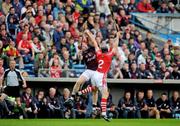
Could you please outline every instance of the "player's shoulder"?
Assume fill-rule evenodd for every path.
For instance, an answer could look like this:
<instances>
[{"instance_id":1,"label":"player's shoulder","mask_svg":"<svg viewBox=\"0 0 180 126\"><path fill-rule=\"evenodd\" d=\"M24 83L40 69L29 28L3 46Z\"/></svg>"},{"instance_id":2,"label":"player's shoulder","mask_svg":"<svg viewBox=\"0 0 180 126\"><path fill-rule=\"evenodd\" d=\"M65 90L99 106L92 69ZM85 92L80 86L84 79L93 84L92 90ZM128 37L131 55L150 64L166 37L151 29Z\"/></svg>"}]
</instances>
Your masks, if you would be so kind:
<instances>
[{"instance_id":1,"label":"player's shoulder","mask_svg":"<svg viewBox=\"0 0 180 126\"><path fill-rule=\"evenodd\" d=\"M110 57L114 56L115 54L112 50L110 51L106 54Z\"/></svg>"}]
</instances>

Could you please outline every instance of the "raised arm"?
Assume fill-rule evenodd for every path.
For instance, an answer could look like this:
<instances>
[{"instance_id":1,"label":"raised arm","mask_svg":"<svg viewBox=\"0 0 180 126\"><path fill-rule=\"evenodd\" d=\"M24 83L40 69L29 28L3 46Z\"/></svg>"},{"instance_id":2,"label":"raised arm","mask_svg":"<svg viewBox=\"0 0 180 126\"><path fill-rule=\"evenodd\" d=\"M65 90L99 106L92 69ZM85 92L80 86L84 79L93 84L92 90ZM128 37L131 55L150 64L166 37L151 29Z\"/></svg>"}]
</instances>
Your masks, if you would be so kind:
<instances>
[{"instance_id":1,"label":"raised arm","mask_svg":"<svg viewBox=\"0 0 180 126\"><path fill-rule=\"evenodd\" d=\"M112 49L113 53L116 53L118 48L118 47L120 35L120 32L117 32L116 35L116 37L114 41L115 41L113 47L113 51Z\"/></svg>"},{"instance_id":2,"label":"raised arm","mask_svg":"<svg viewBox=\"0 0 180 126\"><path fill-rule=\"evenodd\" d=\"M85 31L85 32L88 36L89 37L91 42L92 42L94 46L96 51L100 50L100 49L92 33L88 30Z\"/></svg>"}]
</instances>

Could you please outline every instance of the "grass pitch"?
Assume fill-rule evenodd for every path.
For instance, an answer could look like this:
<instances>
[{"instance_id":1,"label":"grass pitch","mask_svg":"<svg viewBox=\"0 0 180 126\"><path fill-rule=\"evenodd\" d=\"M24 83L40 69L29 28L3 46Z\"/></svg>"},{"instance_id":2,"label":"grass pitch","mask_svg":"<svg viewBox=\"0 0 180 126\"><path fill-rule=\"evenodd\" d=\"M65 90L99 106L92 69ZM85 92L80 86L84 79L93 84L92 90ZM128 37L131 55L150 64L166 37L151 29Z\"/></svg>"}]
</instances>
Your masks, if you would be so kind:
<instances>
[{"instance_id":1,"label":"grass pitch","mask_svg":"<svg viewBox=\"0 0 180 126\"><path fill-rule=\"evenodd\" d=\"M102 119L71 119L67 120L63 119L26 119L22 120L8 119L0 119L0 126L180 126L180 120L170 119L155 120L155 119L135 119L114 119L110 121L112 122L107 122Z\"/></svg>"}]
</instances>

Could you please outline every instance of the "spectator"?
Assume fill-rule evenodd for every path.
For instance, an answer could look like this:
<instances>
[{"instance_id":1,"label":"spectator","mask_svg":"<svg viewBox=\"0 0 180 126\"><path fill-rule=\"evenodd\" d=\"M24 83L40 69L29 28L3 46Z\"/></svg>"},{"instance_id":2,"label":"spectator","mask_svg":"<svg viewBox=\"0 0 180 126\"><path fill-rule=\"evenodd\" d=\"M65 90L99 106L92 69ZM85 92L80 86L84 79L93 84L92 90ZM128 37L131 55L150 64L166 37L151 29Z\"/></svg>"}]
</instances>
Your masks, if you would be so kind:
<instances>
[{"instance_id":1,"label":"spectator","mask_svg":"<svg viewBox=\"0 0 180 126\"><path fill-rule=\"evenodd\" d=\"M88 14L89 13L91 8L93 4L93 1L91 0L87 0L83 1L81 0L77 0L76 6L79 10L79 11L84 13L82 14Z\"/></svg>"},{"instance_id":2,"label":"spectator","mask_svg":"<svg viewBox=\"0 0 180 126\"><path fill-rule=\"evenodd\" d=\"M9 44L10 41L14 39L7 33L6 29L1 29L1 30L0 34L1 32L0 36L0 40L1 40L3 44L3 48L6 48Z\"/></svg>"},{"instance_id":3,"label":"spectator","mask_svg":"<svg viewBox=\"0 0 180 126\"><path fill-rule=\"evenodd\" d=\"M154 66L154 62L151 62L149 66L150 77L151 75L153 79L162 79L160 77L160 73L158 69L157 71L155 64Z\"/></svg>"},{"instance_id":4,"label":"spectator","mask_svg":"<svg viewBox=\"0 0 180 126\"><path fill-rule=\"evenodd\" d=\"M129 16L127 16L124 9L120 9L119 12L119 17L118 22L119 26L124 27L122 26L127 26L129 23Z\"/></svg>"},{"instance_id":5,"label":"spectator","mask_svg":"<svg viewBox=\"0 0 180 126\"><path fill-rule=\"evenodd\" d=\"M166 68L166 66L164 62L161 62L161 70L160 68L161 77L160 75L161 79L168 79L172 78L170 71Z\"/></svg>"},{"instance_id":6,"label":"spectator","mask_svg":"<svg viewBox=\"0 0 180 126\"><path fill-rule=\"evenodd\" d=\"M53 60L52 66L50 68L50 77L55 78L60 78L61 76L62 71L62 67L60 65L59 60L55 59L56 60Z\"/></svg>"},{"instance_id":7,"label":"spectator","mask_svg":"<svg viewBox=\"0 0 180 126\"><path fill-rule=\"evenodd\" d=\"M166 93L162 93L160 98L156 101L157 107L160 113L160 118L171 118L172 117L171 113L170 106L167 96L167 94Z\"/></svg>"},{"instance_id":8,"label":"spectator","mask_svg":"<svg viewBox=\"0 0 180 126\"><path fill-rule=\"evenodd\" d=\"M71 34L75 41L78 40L79 34L79 30L77 28L77 23L76 22L72 22L72 24L69 29L71 33Z\"/></svg>"},{"instance_id":9,"label":"spectator","mask_svg":"<svg viewBox=\"0 0 180 126\"><path fill-rule=\"evenodd\" d=\"M104 14L105 14L105 16L112 14L111 13L108 5L108 1L106 0L95 0L95 4L96 12L98 12Z\"/></svg>"},{"instance_id":10,"label":"spectator","mask_svg":"<svg viewBox=\"0 0 180 126\"><path fill-rule=\"evenodd\" d=\"M35 20L33 16L33 14L31 10L29 8L24 14L21 19L25 22L29 22L30 25L30 19L33 20L30 18L33 18L35 23Z\"/></svg>"},{"instance_id":11,"label":"spectator","mask_svg":"<svg viewBox=\"0 0 180 126\"><path fill-rule=\"evenodd\" d=\"M130 67L132 63L135 62L136 62L136 58L134 53L131 53L128 55L128 59L129 65Z\"/></svg>"},{"instance_id":12,"label":"spectator","mask_svg":"<svg viewBox=\"0 0 180 126\"><path fill-rule=\"evenodd\" d=\"M112 62L111 69L109 73L111 77L112 78L116 79L119 78L123 78L122 72L120 70L121 66L120 61L121 61L120 58L115 58L117 59L113 59Z\"/></svg>"},{"instance_id":13,"label":"spectator","mask_svg":"<svg viewBox=\"0 0 180 126\"><path fill-rule=\"evenodd\" d=\"M33 61L35 56L34 55L34 51L32 47L31 41L28 40L27 35L28 34L23 34L22 39L19 43L18 47L18 51L19 50L21 55L22 55L24 63L28 63Z\"/></svg>"},{"instance_id":14,"label":"spectator","mask_svg":"<svg viewBox=\"0 0 180 126\"><path fill-rule=\"evenodd\" d=\"M59 56L58 53L54 53L52 58L51 58L49 62L49 66L52 66L52 64L54 60L58 60L61 66L65 65L64 64L64 63Z\"/></svg>"},{"instance_id":15,"label":"spectator","mask_svg":"<svg viewBox=\"0 0 180 126\"><path fill-rule=\"evenodd\" d=\"M146 13L148 12L152 13L150 12L154 12L154 9L151 4L149 0L140 0L142 1L138 2L137 6L137 10L140 12Z\"/></svg>"},{"instance_id":16,"label":"spectator","mask_svg":"<svg viewBox=\"0 0 180 126\"><path fill-rule=\"evenodd\" d=\"M64 114L62 112L61 107L63 106L60 105L60 101L59 100L57 95L56 97L57 90L56 89L52 87L52 88L49 89L49 94L46 98L47 100L47 104L48 118L61 118L65 116L63 116Z\"/></svg>"},{"instance_id":17,"label":"spectator","mask_svg":"<svg viewBox=\"0 0 180 126\"><path fill-rule=\"evenodd\" d=\"M153 96L153 92L150 88L148 91L147 89L147 94L146 103L148 107L148 113L149 117L154 117L154 115L156 119L159 119L160 118L160 114L157 108L157 106L155 100Z\"/></svg>"},{"instance_id":18,"label":"spectator","mask_svg":"<svg viewBox=\"0 0 180 126\"><path fill-rule=\"evenodd\" d=\"M109 7L111 12L117 12L118 10L118 5L116 1L117 0L110 0L109 3Z\"/></svg>"},{"instance_id":19,"label":"spectator","mask_svg":"<svg viewBox=\"0 0 180 126\"><path fill-rule=\"evenodd\" d=\"M8 56L4 55L3 50L3 43L0 39L0 57L5 61L6 61L7 57Z\"/></svg>"},{"instance_id":20,"label":"spectator","mask_svg":"<svg viewBox=\"0 0 180 126\"><path fill-rule=\"evenodd\" d=\"M66 31L65 33L65 37L67 44L67 48L69 51L69 46L70 40L72 36L72 35L70 31Z\"/></svg>"},{"instance_id":21,"label":"spectator","mask_svg":"<svg viewBox=\"0 0 180 126\"><path fill-rule=\"evenodd\" d=\"M12 4L15 10L15 13L18 14L19 19L20 18L21 12L21 10L23 7L22 3L18 0L14 0Z\"/></svg>"},{"instance_id":22,"label":"spectator","mask_svg":"<svg viewBox=\"0 0 180 126\"><path fill-rule=\"evenodd\" d=\"M140 75L139 76L139 71L138 71L136 62L134 60L131 64L130 68L129 75L131 79L138 79Z\"/></svg>"},{"instance_id":23,"label":"spectator","mask_svg":"<svg viewBox=\"0 0 180 126\"><path fill-rule=\"evenodd\" d=\"M129 15L129 1L127 0L122 0L122 3L120 4L120 8L122 8L125 12L126 15Z\"/></svg>"},{"instance_id":24,"label":"spectator","mask_svg":"<svg viewBox=\"0 0 180 126\"><path fill-rule=\"evenodd\" d=\"M27 118L27 113L25 111L25 107L24 103L21 102L21 98L20 97L16 97L18 98L15 98L15 103L17 104L15 104L13 109L12 112L14 113L13 116L14 118L21 119Z\"/></svg>"},{"instance_id":25,"label":"spectator","mask_svg":"<svg viewBox=\"0 0 180 126\"><path fill-rule=\"evenodd\" d=\"M150 50L150 46L152 41L153 41L152 37L152 33L151 32L147 32L146 35L146 39L144 41L146 45L146 46L148 49L149 50Z\"/></svg>"},{"instance_id":26,"label":"spectator","mask_svg":"<svg viewBox=\"0 0 180 126\"><path fill-rule=\"evenodd\" d=\"M58 52L60 52L60 42L61 38L65 35L64 34L62 31L62 26L58 25L56 28L56 30L54 30L53 36L53 40L54 44L56 47Z\"/></svg>"},{"instance_id":27,"label":"spectator","mask_svg":"<svg viewBox=\"0 0 180 126\"><path fill-rule=\"evenodd\" d=\"M169 13L169 10L167 6L166 2L162 2L160 7L158 8L156 12L159 13Z\"/></svg>"},{"instance_id":28,"label":"spectator","mask_svg":"<svg viewBox=\"0 0 180 126\"><path fill-rule=\"evenodd\" d=\"M50 72L45 69L48 69L48 57L44 55L46 54L42 52L41 52L36 56L34 63L34 67L36 67L34 69L36 76L43 77L47 77L50 75L48 73Z\"/></svg>"},{"instance_id":29,"label":"spectator","mask_svg":"<svg viewBox=\"0 0 180 126\"><path fill-rule=\"evenodd\" d=\"M139 49L140 49L140 45L142 42L142 35L139 33L136 38L135 43L134 43L136 48ZM138 31L137 32L138 34Z\"/></svg>"},{"instance_id":30,"label":"spectator","mask_svg":"<svg viewBox=\"0 0 180 126\"><path fill-rule=\"evenodd\" d=\"M27 115L28 118L34 118L35 117L34 113L35 115L34 111L35 113L35 107L32 102L33 98L31 92L32 94L31 89L32 88L27 87L25 90L25 92L23 92L21 98L23 104L24 102L25 107L25 111Z\"/></svg>"},{"instance_id":31,"label":"spectator","mask_svg":"<svg viewBox=\"0 0 180 126\"><path fill-rule=\"evenodd\" d=\"M15 34L16 36L17 32L16 30L19 24L19 18L17 14L15 12L15 8L13 7L12 6L9 10L9 12L6 17L6 24L7 32L10 33L11 37L12 35L15 40Z\"/></svg>"},{"instance_id":32,"label":"spectator","mask_svg":"<svg viewBox=\"0 0 180 126\"><path fill-rule=\"evenodd\" d=\"M133 97L129 91L128 91L124 93L124 97L119 100L119 102L118 107L122 110L122 114L123 118L129 118L127 117L135 118L135 106Z\"/></svg>"},{"instance_id":33,"label":"spectator","mask_svg":"<svg viewBox=\"0 0 180 126\"><path fill-rule=\"evenodd\" d=\"M166 65L167 69L168 68L171 66L171 62L172 63L170 54L166 54L165 57L164 61Z\"/></svg>"},{"instance_id":34,"label":"spectator","mask_svg":"<svg viewBox=\"0 0 180 126\"><path fill-rule=\"evenodd\" d=\"M155 65L156 66L156 70L159 70L160 72L161 62L163 61L161 57L161 54L157 52L155 56L154 66Z\"/></svg>"},{"instance_id":35,"label":"spectator","mask_svg":"<svg viewBox=\"0 0 180 126\"><path fill-rule=\"evenodd\" d=\"M69 52L68 51L64 51L63 54L63 61L64 63L63 68L67 70L72 68L72 63L73 65L72 60L69 55Z\"/></svg>"},{"instance_id":36,"label":"spectator","mask_svg":"<svg viewBox=\"0 0 180 126\"><path fill-rule=\"evenodd\" d=\"M128 62L125 62L122 69L121 70L122 74L124 79L126 79L130 78L129 71L129 66Z\"/></svg>"},{"instance_id":37,"label":"spectator","mask_svg":"<svg viewBox=\"0 0 180 126\"><path fill-rule=\"evenodd\" d=\"M178 114L180 114L180 101L179 92L177 91L173 91L173 94L171 98L170 99L170 106L172 113L173 118L178 118Z\"/></svg>"},{"instance_id":38,"label":"spectator","mask_svg":"<svg viewBox=\"0 0 180 126\"><path fill-rule=\"evenodd\" d=\"M62 28L63 31L65 32L65 31L68 31L69 30L69 24L67 22L71 22L72 24L73 21L72 18L73 18L70 11L69 17L67 17L67 13L66 16L60 13L60 15L59 15L59 20L61 21L59 23L61 23L59 24ZM68 19L67 18L68 18ZM69 21L68 20L69 20Z\"/></svg>"},{"instance_id":39,"label":"spectator","mask_svg":"<svg viewBox=\"0 0 180 126\"><path fill-rule=\"evenodd\" d=\"M139 67L139 79L153 79L153 77L150 73L146 68L144 63L141 63Z\"/></svg>"},{"instance_id":40,"label":"spectator","mask_svg":"<svg viewBox=\"0 0 180 126\"><path fill-rule=\"evenodd\" d=\"M19 97L20 95L20 89L21 85L18 80L20 79L21 80L23 84L22 87L25 88L26 88L26 82L24 78L22 76L19 70L15 68L16 64L17 63L13 60L10 60L9 67L9 68L5 70L3 78L3 83L6 79L6 81L5 85L7 86L5 90L5 91L8 96L15 97Z\"/></svg>"},{"instance_id":41,"label":"spectator","mask_svg":"<svg viewBox=\"0 0 180 126\"><path fill-rule=\"evenodd\" d=\"M155 43L153 40L150 42L150 47L148 47L148 50L149 50L149 56L150 56L153 62L155 60L155 53L157 53L156 51L159 51L157 50L157 47ZM155 51L155 52L154 51Z\"/></svg>"},{"instance_id":42,"label":"spectator","mask_svg":"<svg viewBox=\"0 0 180 126\"><path fill-rule=\"evenodd\" d=\"M47 24L44 26L44 30L42 32L44 39L45 37L44 45L47 50L51 49L50 48L53 44L53 36L52 38L53 34L53 31L50 25L48 24Z\"/></svg>"},{"instance_id":43,"label":"spectator","mask_svg":"<svg viewBox=\"0 0 180 126\"><path fill-rule=\"evenodd\" d=\"M137 118L148 118L148 107L145 100L144 95L144 91L138 91L136 97L136 103L137 101L136 110L136 114Z\"/></svg>"},{"instance_id":44,"label":"spectator","mask_svg":"<svg viewBox=\"0 0 180 126\"><path fill-rule=\"evenodd\" d=\"M44 9L43 11L43 6L41 7L42 6L38 6L38 10L37 15L35 18L36 24L39 25L43 18L44 12L43 14Z\"/></svg>"},{"instance_id":45,"label":"spectator","mask_svg":"<svg viewBox=\"0 0 180 126\"><path fill-rule=\"evenodd\" d=\"M27 0L26 2L25 0L25 5L21 10L21 18L23 14L28 10L32 11L34 17L36 14L34 8L32 8L32 6L31 1Z\"/></svg>"},{"instance_id":46,"label":"spectator","mask_svg":"<svg viewBox=\"0 0 180 126\"><path fill-rule=\"evenodd\" d=\"M30 40L28 41L32 40L32 37L30 32L29 31L29 25L27 24L25 24L22 30L23 31L21 31L17 34L16 41L16 45L19 45L19 43L22 39L23 34L26 34L27 36L27 40Z\"/></svg>"},{"instance_id":47,"label":"spectator","mask_svg":"<svg viewBox=\"0 0 180 126\"><path fill-rule=\"evenodd\" d=\"M23 69L24 68L24 64L23 59L18 50L16 49L14 41L10 41L9 46L8 46L5 48L4 48L3 52L8 56L8 60L12 60L10 59L16 60L19 64L19 69Z\"/></svg>"},{"instance_id":48,"label":"spectator","mask_svg":"<svg viewBox=\"0 0 180 126\"><path fill-rule=\"evenodd\" d=\"M128 5L128 11L131 12L135 12L136 10L136 2L135 4L136 0L130 0L130 3Z\"/></svg>"},{"instance_id":49,"label":"spectator","mask_svg":"<svg viewBox=\"0 0 180 126\"><path fill-rule=\"evenodd\" d=\"M136 50L135 54L137 58L143 53L146 48L146 45L144 41L139 42L141 43L137 43L139 44L139 48L135 45L137 49L137 52ZM138 39L140 37L139 35ZM144 52L146 53L148 52ZM146 54L146 55L147 55L148 54Z\"/></svg>"},{"instance_id":50,"label":"spectator","mask_svg":"<svg viewBox=\"0 0 180 126\"><path fill-rule=\"evenodd\" d=\"M45 92L41 90L40 90L36 93L38 94L34 97L33 98L32 102L35 108L34 113L37 119L38 118L43 118L47 117L46 112L47 114L47 110L45 100L45 93L44 95Z\"/></svg>"},{"instance_id":51,"label":"spectator","mask_svg":"<svg viewBox=\"0 0 180 126\"><path fill-rule=\"evenodd\" d=\"M45 7L45 14L48 18L48 16L53 14L52 11L52 6L49 2Z\"/></svg>"},{"instance_id":52,"label":"spectator","mask_svg":"<svg viewBox=\"0 0 180 126\"><path fill-rule=\"evenodd\" d=\"M64 87L63 94L60 98L60 103L62 107L62 111L64 112L64 117L68 119L69 118L75 118L76 114L75 116L75 112L73 108L74 104L75 103L69 103L65 101L69 99L67 98L70 98L70 93L69 89L65 88Z\"/></svg>"},{"instance_id":53,"label":"spectator","mask_svg":"<svg viewBox=\"0 0 180 126\"><path fill-rule=\"evenodd\" d=\"M33 39L32 48L34 50L35 54L35 57L38 53L42 52L45 52L45 48L42 42L39 41L38 37L34 37Z\"/></svg>"},{"instance_id":54,"label":"spectator","mask_svg":"<svg viewBox=\"0 0 180 126\"><path fill-rule=\"evenodd\" d=\"M11 1L12 0L5 0L2 4L2 12L3 12L5 16L6 14L7 16L8 12L12 6Z\"/></svg>"},{"instance_id":55,"label":"spectator","mask_svg":"<svg viewBox=\"0 0 180 126\"><path fill-rule=\"evenodd\" d=\"M175 8L175 4L174 6L173 1L169 1L168 6L169 12L172 13L177 13L176 9Z\"/></svg>"},{"instance_id":56,"label":"spectator","mask_svg":"<svg viewBox=\"0 0 180 126\"><path fill-rule=\"evenodd\" d=\"M117 107L113 102L113 99L111 98L113 98L111 94L110 93L110 89L108 90L109 94L109 97L107 99L107 115L112 118L118 118L119 117L119 113Z\"/></svg>"},{"instance_id":57,"label":"spectator","mask_svg":"<svg viewBox=\"0 0 180 126\"><path fill-rule=\"evenodd\" d=\"M139 65L143 63L144 64L148 63L147 62L148 53L148 49L144 49L142 53L142 54L139 55L137 59L137 64Z\"/></svg>"},{"instance_id":58,"label":"spectator","mask_svg":"<svg viewBox=\"0 0 180 126\"><path fill-rule=\"evenodd\" d=\"M180 72L177 70L179 69L177 65L178 64L172 63L171 65L173 70L172 71L172 78L177 80L180 79Z\"/></svg>"},{"instance_id":59,"label":"spectator","mask_svg":"<svg viewBox=\"0 0 180 126\"><path fill-rule=\"evenodd\" d=\"M64 7L62 2L57 2L56 7L54 7L53 12L53 18L57 20L59 18L58 15L60 13L65 14Z\"/></svg>"},{"instance_id":60,"label":"spectator","mask_svg":"<svg viewBox=\"0 0 180 126\"><path fill-rule=\"evenodd\" d=\"M128 48L131 53L135 53L137 49L134 44L135 40L134 42L134 38L131 37L128 42Z\"/></svg>"},{"instance_id":61,"label":"spectator","mask_svg":"<svg viewBox=\"0 0 180 126\"><path fill-rule=\"evenodd\" d=\"M86 99L79 96L78 95L75 99L74 108L73 106L74 110L75 108L76 118L85 118L86 112Z\"/></svg>"},{"instance_id":62,"label":"spectator","mask_svg":"<svg viewBox=\"0 0 180 126\"><path fill-rule=\"evenodd\" d=\"M0 93L0 118L7 118L9 114L10 116L11 112L7 104L6 98L7 100L8 96L4 93Z\"/></svg>"},{"instance_id":63,"label":"spectator","mask_svg":"<svg viewBox=\"0 0 180 126\"><path fill-rule=\"evenodd\" d=\"M45 39L40 28L41 27L36 26L34 29L34 30L33 34L34 32L33 37L38 37L39 41L44 42L45 40ZM42 21L41 23L43 23Z\"/></svg>"}]
</instances>

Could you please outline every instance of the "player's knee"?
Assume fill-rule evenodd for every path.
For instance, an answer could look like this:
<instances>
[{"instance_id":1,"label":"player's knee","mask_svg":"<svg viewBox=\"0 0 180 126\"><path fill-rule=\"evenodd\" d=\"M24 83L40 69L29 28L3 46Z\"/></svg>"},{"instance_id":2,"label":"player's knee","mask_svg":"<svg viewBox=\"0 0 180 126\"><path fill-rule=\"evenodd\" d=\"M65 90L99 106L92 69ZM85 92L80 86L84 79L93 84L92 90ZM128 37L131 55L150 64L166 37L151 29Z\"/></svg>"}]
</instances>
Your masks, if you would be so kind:
<instances>
[{"instance_id":1,"label":"player's knee","mask_svg":"<svg viewBox=\"0 0 180 126\"><path fill-rule=\"evenodd\" d=\"M159 110L155 110L156 115L161 113L159 111Z\"/></svg>"},{"instance_id":2,"label":"player's knee","mask_svg":"<svg viewBox=\"0 0 180 126\"><path fill-rule=\"evenodd\" d=\"M81 86L82 82L81 80L78 80L75 85L80 86Z\"/></svg>"},{"instance_id":3,"label":"player's knee","mask_svg":"<svg viewBox=\"0 0 180 126\"><path fill-rule=\"evenodd\" d=\"M104 98L108 98L109 94L107 90L105 88L102 92L102 97Z\"/></svg>"},{"instance_id":4,"label":"player's knee","mask_svg":"<svg viewBox=\"0 0 180 126\"><path fill-rule=\"evenodd\" d=\"M95 92L99 89L98 88L94 86L92 86L92 91Z\"/></svg>"}]
</instances>

